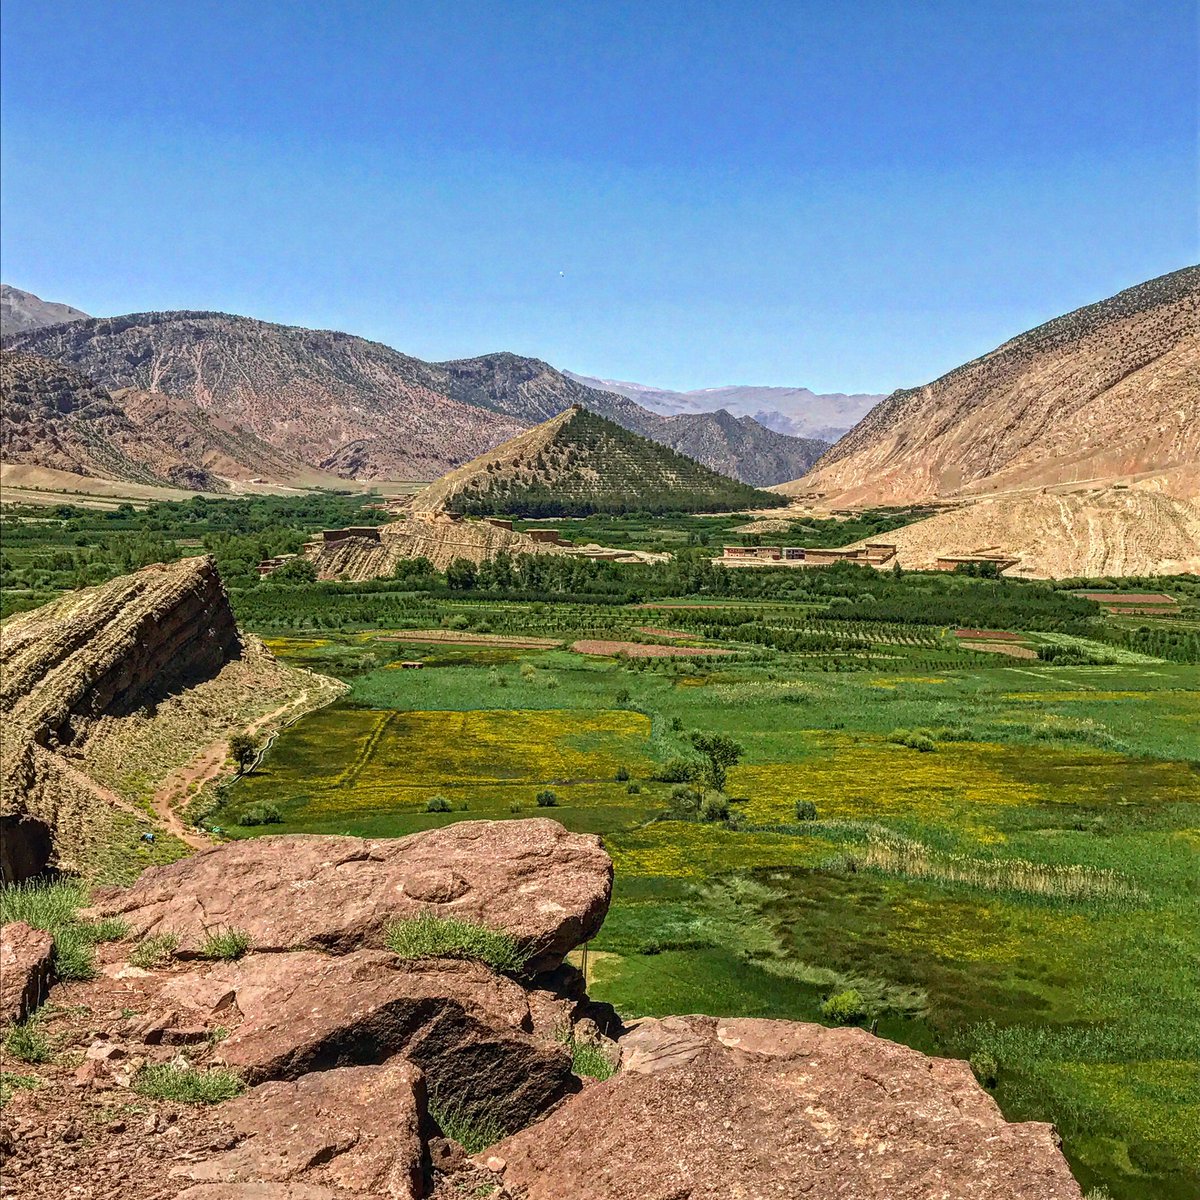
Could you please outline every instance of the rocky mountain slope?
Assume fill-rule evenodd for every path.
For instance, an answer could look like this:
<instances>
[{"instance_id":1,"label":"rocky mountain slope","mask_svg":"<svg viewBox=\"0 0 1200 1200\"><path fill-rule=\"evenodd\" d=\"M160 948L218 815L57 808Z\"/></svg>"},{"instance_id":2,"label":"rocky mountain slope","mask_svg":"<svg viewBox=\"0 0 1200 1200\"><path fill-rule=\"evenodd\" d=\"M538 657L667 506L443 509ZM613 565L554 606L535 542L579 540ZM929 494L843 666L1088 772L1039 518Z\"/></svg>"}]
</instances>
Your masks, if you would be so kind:
<instances>
[{"instance_id":1,"label":"rocky mountain slope","mask_svg":"<svg viewBox=\"0 0 1200 1200\"><path fill-rule=\"evenodd\" d=\"M0 770L0 816L4 829L3 878L30 875L27 849L47 837L51 861L62 869L100 868L91 856L116 838L113 822L124 817L132 833L156 828L142 804L151 800L155 784L200 751L275 709L302 702L323 703L340 689L329 680L280 665L257 640L240 634L212 559L198 556L151 568L64 596L36 610L12 616L3 623L0 650L0 711L5 729Z\"/></svg>"},{"instance_id":2,"label":"rocky mountain slope","mask_svg":"<svg viewBox=\"0 0 1200 1200\"><path fill-rule=\"evenodd\" d=\"M474 1195L506 1200L725 1198L733 1180L741 1200L832 1194L852 1200L1081 1200L1048 1124L1009 1124L965 1063L928 1057L865 1032L782 1021L689 1017L642 1021L627 1030L614 1010L588 1000L585 977L563 957L596 934L608 909L614 872L598 838L535 819L458 823L387 841L315 836L266 837L231 843L145 874L132 888L99 893L94 914L124 920L126 936L100 947L100 969L91 981L54 984L39 1025L59 1051L49 1063L20 1066L38 1085L16 1089L3 1115L7 1178L21 1195L48 1197L66 1176L84 1194L138 1200L441 1200ZM450 957L405 956L386 949L388 926L416 918L428 925L454 920L480 924L512 949L504 974L463 950ZM32 1008L44 995L48 948L27 925L0 930L7 993ZM211 1105L182 1105L153 1084L183 1077L219 1083L226 1091ZM232 962L196 957L207 932L241 929L249 951ZM114 1118L113 1097L138 1099L137 1119ZM176 947L146 958L151 945Z\"/></svg>"},{"instance_id":3,"label":"rocky mountain slope","mask_svg":"<svg viewBox=\"0 0 1200 1200\"><path fill-rule=\"evenodd\" d=\"M432 477L521 429L518 423L451 398L440 390L441 377L434 367L373 342L339 333L288 327L217 313L175 312L87 320L18 335L10 345L75 367L110 389L130 387L188 398L205 414L230 420L288 455L314 467L348 477Z\"/></svg>"},{"instance_id":4,"label":"rocky mountain slope","mask_svg":"<svg viewBox=\"0 0 1200 1200\"><path fill-rule=\"evenodd\" d=\"M841 503L902 504L932 499L1074 483L1130 482L1186 497L1200 496L1200 267L1189 267L1149 281L1031 330L924 387L896 392L874 409L803 478L777 489L785 493L821 491Z\"/></svg>"},{"instance_id":5,"label":"rocky mountain slope","mask_svg":"<svg viewBox=\"0 0 1200 1200\"><path fill-rule=\"evenodd\" d=\"M81 475L218 492L229 490L229 481L266 477L283 482L304 474L306 469L226 419L205 414L190 401L153 392L126 390L109 393L80 372L39 356L0 349L0 391L4 417L0 430L0 455L5 463L26 463Z\"/></svg>"},{"instance_id":6,"label":"rocky mountain slope","mask_svg":"<svg viewBox=\"0 0 1200 1200\"><path fill-rule=\"evenodd\" d=\"M7 344L77 369L106 389L133 389L180 397L211 418L228 421L274 447L282 455L343 478L434 478L528 427L580 404L640 434L697 457L713 468L759 484L794 478L817 460L825 445L777 434L748 419L733 423L716 413L681 420L661 417L620 396L585 387L539 361L505 353L446 363L427 363L352 335L282 326L224 314L177 311L88 320L16 334Z\"/></svg>"},{"instance_id":7,"label":"rocky mountain slope","mask_svg":"<svg viewBox=\"0 0 1200 1200\"><path fill-rule=\"evenodd\" d=\"M807 388L740 385L678 391L625 381L595 378L567 372L568 377L588 387L620 394L657 413L666 416L707 413L723 410L735 416L749 416L768 429L795 437L835 442L847 432L872 408L886 397L875 394L816 393Z\"/></svg>"},{"instance_id":8,"label":"rocky mountain slope","mask_svg":"<svg viewBox=\"0 0 1200 1200\"><path fill-rule=\"evenodd\" d=\"M660 511L730 511L745 507L767 507L777 502L773 496L716 473L686 457L639 436L577 405L451 472L413 497L410 507L414 513L456 512L477 515L491 513L536 516L584 515L591 512Z\"/></svg>"},{"instance_id":9,"label":"rocky mountain slope","mask_svg":"<svg viewBox=\"0 0 1200 1200\"><path fill-rule=\"evenodd\" d=\"M0 334L8 335L55 324L86 318L87 314L66 304L45 301L33 294L6 284L0 284Z\"/></svg>"},{"instance_id":10,"label":"rocky mountain slope","mask_svg":"<svg viewBox=\"0 0 1200 1200\"><path fill-rule=\"evenodd\" d=\"M897 545L897 559L904 569L931 569L940 555L968 555L982 549L995 549L1021 559L1008 573L1013 576L1059 578L1170 574L1200 571L1200 505L1142 489L1111 488L1105 489L991 497L941 513L888 533L887 540Z\"/></svg>"}]
</instances>

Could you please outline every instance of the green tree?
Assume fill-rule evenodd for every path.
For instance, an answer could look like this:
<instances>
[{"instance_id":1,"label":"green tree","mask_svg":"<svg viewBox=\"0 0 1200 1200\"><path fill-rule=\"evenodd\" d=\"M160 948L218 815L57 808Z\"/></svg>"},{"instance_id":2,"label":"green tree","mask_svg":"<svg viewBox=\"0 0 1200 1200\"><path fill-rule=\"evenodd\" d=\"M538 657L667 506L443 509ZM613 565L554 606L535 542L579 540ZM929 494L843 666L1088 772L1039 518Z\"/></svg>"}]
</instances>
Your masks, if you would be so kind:
<instances>
[{"instance_id":1,"label":"green tree","mask_svg":"<svg viewBox=\"0 0 1200 1200\"><path fill-rule=\"evenodd\" d=\"M253 738L243 733L237 733L230 738L229 745L230 754L238 765L240 771L245 772L253 761L257 753L257 746Z\"/></svg>"},{"instance_id":2,"label":"green tree","mask_svg":"<svg viewBox=\"0 0 1200 1200\"><path fill-rule=\"evenodd\" d=\"M691 742L698 752L707 760L705 764L705 775L713 791L724 792L728 769L736 765L740 761L745 749L733 739L725 735L693 731L690 736Z\"/></svg>"}]
</instances>

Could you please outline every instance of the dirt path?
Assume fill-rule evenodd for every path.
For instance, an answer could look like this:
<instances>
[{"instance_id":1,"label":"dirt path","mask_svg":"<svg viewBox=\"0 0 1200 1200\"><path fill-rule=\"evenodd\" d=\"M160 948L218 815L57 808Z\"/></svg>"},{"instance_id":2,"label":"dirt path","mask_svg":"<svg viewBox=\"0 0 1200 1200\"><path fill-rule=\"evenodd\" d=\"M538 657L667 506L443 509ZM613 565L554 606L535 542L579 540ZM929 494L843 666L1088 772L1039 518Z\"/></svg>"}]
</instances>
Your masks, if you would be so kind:
<instances>
[{"instance_id":1,"label":"dirt path","mask_svg":"<svg viewBox=\"0 0 1200 1200\"><path fill-rule=\"evenodd\" d=\"M169 832L195 849L207 849L215 843L212 838L185 824L178 812L192 791L192 785L196 784L198 790L221 773L228 755L228 738L220 738L208 744L184 766L171 773L159 786L152 799L152 806L156 817ZM304 691L298 697L277 709L258 718L246 728L246 733L250 735L281 718L291 709L301 709L308 701L308 692Z\"/></svg>"}]
</instances>

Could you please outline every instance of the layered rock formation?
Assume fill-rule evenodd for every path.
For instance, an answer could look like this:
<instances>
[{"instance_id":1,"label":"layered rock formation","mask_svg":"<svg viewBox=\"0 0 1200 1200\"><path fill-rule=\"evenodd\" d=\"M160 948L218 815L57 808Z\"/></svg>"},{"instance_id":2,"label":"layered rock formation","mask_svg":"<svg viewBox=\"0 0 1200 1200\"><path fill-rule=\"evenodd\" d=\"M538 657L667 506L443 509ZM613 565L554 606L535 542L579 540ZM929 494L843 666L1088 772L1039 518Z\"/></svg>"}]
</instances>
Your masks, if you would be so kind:
<instances>
[{"instance_id":1,"label":"layered rock formation","mask_svg":"<svg viewBox=\"0 0 1200 1200\"><path fill-rule=\"evenodd\" d=\"M145 821L124 783L128 773L152 774L157 753L163 774L185 761L204 739L219 738L246 723L241 719L310 690L315 702L337 686L278 664L256 640L241 637L212 559L196 557L156 566L74 593L4 621L0 660L0 710L6 726L0 770L0 816L5 822L3 878L22 878L47 864L27 862L26 848L37 831L48 831L54 863L65 869L80 869L88 852L102 846L114 808L126 803L138 820ZM136 746L141 759L134 765L125 755Z\"/></svg>"},{"instance_id":2,"label":"layered rock formation","mask_svg":"<svg viewBox=\"0 0 1200 1200\"><path fill-rule=\"evenodd\" d=\"M66 1171L86 1195L201 1200L408 1200L484 1195L515 1200L773 1199L780 1196L824 1195L856 1200L1079 1200L1080 1194L1046 1124L1009 1125L963 1063L932 1059L861 1031L776 1021L684 1017L642 1022L624 1032L612 1011L588 1003L578 970L553 963L596 930L608 905L611 864L594 836L570 834L549 820L461 823L387 844L344 838L274 838L216 849L99 898L99 911L123 914L133 930L125 941L103 946L100 976L88 982L57 985L43 1028L69 1053L39 1067L39 1086L14 1093L0 1126L8 1183L23 1195L49 1197ZM385 922L413 917L471 919L540 952L526 971L508 976L467 958L403 958L371 945ZM236 919L261 940L241 960L215 963L194 957L195 923L217 931ZM148 1082L180 1076L250 1088L211 1106L180 1105ZM603 1083L574 1074L570 1046L588 1040L621 1069ZM146 969L128 961L138 943L175 931L182 945ZM127 1087L139 1091L137 1125L112 1118ZM447 1135L474 1138L474 1159ZM104 1136L84 1139L80 1130L104 1126Z\"/></svg>"},{"instance_id":3,"label":"layered rock formation","mask_svg":"<svg viewBox=\"0 0 1200 1200\"><path fill-rule=\"evenodd\" d=\"M949 510L888 533L887 540L897 546L896 559L904 569L932 569L943 556L970 555L984 549L1009 555L1019 561L1005 573L1014 577L1059 578L1170 574L1200 571L1200 505L1144 489L1110 488L989 498Z\"/></svg>"},{"instance_id":4,"label":"layered rock formation","mask_svg":"<svg viewBox=\"0 0 1200 1200\"><path fill-rule=\"evenodd\" d=\"M452 519L446 514L417 512L398 521L378 528L377 534L369 537L348 536L331 543L312 543L305 553L315 565L320 579L363 580L391 575L401 560L425 557L441 572L459 558L478 564L503 552L513 556L529 554L563 554L565 549L555 543L536 541L528 535L485 522Z\"/></svg>"}]
</instances>

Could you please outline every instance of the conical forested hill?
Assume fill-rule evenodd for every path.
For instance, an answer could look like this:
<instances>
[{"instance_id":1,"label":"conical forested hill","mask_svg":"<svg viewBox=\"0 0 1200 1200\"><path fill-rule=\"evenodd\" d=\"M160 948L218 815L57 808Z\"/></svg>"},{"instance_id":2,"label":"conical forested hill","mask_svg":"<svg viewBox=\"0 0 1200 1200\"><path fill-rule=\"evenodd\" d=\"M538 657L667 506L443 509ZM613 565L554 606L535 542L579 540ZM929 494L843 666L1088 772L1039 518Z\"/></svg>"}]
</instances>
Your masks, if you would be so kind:
<instances>
[{"instance_id":1,"label":"conical forested hill","mask_svg":"<svg viewBox=\"0 0 1200 1200\"><path fill-rule=\"evenodd\" d=\"M533 517L583 516L594 513L730 511L778 506L778 497L718 473L681 454L638 435L577 405L512 439L443 477L415 497L411 508L420 512L450 511L467 515L504 514Z\"/></svg>"}]
</instances>

